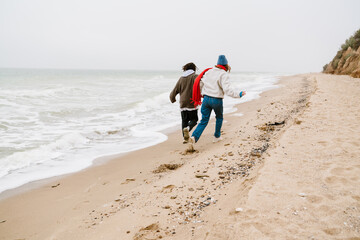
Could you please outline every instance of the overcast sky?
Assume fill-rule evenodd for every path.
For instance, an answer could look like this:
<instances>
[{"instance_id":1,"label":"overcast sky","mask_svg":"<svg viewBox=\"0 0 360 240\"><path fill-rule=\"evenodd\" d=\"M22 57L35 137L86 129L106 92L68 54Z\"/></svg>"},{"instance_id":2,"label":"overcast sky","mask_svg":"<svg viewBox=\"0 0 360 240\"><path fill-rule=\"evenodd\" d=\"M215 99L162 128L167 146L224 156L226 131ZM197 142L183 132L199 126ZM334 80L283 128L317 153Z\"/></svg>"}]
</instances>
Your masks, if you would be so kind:
<instances>
[{"instance_id":1,"label":"overcast sky","mask_svg":"<svg viewBox=\"0 0 360 240\"><path fill-rule=\"evenodd\" d=\"M170 70L178 70L186 63L191 61L198 65L200 69L214 65L219 54L225 54L234 71L306 72L319 72L335 55L341 44L360 27L360 0L227 0L220 1L208 0L66 0L0 0L0 67L39 68L121 69Z\"/></svg>"}]
</instances>

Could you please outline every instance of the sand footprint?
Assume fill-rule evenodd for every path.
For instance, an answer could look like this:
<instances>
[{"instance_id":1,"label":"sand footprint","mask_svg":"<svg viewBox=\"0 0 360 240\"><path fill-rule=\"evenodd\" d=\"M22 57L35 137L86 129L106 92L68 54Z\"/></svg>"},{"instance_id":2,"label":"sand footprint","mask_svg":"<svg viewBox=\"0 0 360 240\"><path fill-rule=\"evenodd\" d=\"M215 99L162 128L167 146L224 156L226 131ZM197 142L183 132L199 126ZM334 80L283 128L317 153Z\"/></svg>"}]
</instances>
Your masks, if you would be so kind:
<instances>
[{"instance_id":1,"label":"sand footprint","mask_svg":"<svg viewBox=\"0 0 360 240\"><path fill-rule=\"evenodd\" d=\"M323 198L323 197L315 195L309 195L306 197L307 201L308 201L312 203L318 204L322 202Z\"/></svg>"},{"instance_id":2,"label":"sand footprint","mask_svg":"<svg viewBox=\"0 0 360 240\"><path fill-rule=\"evenodd\" d=\"M325 178L325 182L328 184L337 185L344 185L349 183L349 180L345 178L341 177L334 176L330 176Z\"/></svg>"},{"instance_id":3,"label":"sand footprint","mask_svg":"<svg viewBox=\"0 0 360 240\"><path fill-rule=\"evenodd\" d=\"M347 173L345 173L347 169L341 168L335 168L330 171L332 174L339 175L343 175Z\"/></svg>"},{"instance_id":4,"label":"sand footprint","mask_svg":"<svg viewBox=\"0 0 360 240\"><path fill-rule=\"evenodd\" d=\"M169 234L169 232L163 232L158 223L154 223L142 228L137 232L133 238L135 240L156 239L160 239L165 235ZM175 235L175 230L173 230L173 231Z\"/></svg>"},{"instance_id":5,"label":"sand footprint","mask_svg":"<svg viewBox=\"0 0 360 240\"><path fill-rule=\"evenodd\" d=\"M325 205L320 205L320 207L318 207L316 211L317 213L322 212L326 214L328 216L333 215L337 213L337 210L332 207L333 206Z\"/></svg>"},{"instance_id":6,"label":"sand footprint","mask_svg":"<svg viewBox=\"0 0 360 240\"><path fill-rule=\"evenodd\" d=\"M332 236L337 235L341 233L341 229L337 228L326 228L328 229L323 229L323 233L324 232L327 234Z\"/></svg>"},{"instance_id":7,"label":"sand footprint","mask_svg":"<svg viewBox=\"0 0 360 240\"><path fill-rule=\"evenodd\" d=\"M318 143L323 146L327 146L328 144L328 142L326 141L319 141L316 143Z\"/></svg>"}]
</instances>

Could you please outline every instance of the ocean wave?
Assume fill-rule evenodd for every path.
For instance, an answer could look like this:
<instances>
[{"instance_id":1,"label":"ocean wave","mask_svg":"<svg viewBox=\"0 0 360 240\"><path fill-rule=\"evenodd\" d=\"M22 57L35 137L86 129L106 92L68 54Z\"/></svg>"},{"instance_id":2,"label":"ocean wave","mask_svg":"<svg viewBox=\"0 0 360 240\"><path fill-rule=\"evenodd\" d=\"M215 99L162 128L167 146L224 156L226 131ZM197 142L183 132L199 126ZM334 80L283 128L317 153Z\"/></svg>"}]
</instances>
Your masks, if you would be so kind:
<instances>
[{"instance_id":1,"label":"ocean wave","mask_svg":"<svg viewBox=\"0 0 360 240\"><path fill-rule=\"evenodd\" d=\"M40 164L47 161L51 159L56 159L62 156L66 152L74 148L82 146L90 140L78 133L69 133L54 141L48 144L39 146L39 147L19 152L16 152L6 157L0 161L0 177L2 177L12 172L12 171L21 169L33 165Z\"/></svg>"},{"instance_id":2,"label":"ocean wave","mask_svg":"<svg viewBox=\"0 0 360 240\"><path fill-rule=\"evenodd\" d=\"M0 90L0 94L4 97L9 98L14 98L16 95L16 98L22 97L25 98L31 98L46 97L50 97L60 95L65 93L68 92L74 91L75 90L71 88L61 87L60 88L42 89L16 89Z\"/></svg>"}]
</instances>

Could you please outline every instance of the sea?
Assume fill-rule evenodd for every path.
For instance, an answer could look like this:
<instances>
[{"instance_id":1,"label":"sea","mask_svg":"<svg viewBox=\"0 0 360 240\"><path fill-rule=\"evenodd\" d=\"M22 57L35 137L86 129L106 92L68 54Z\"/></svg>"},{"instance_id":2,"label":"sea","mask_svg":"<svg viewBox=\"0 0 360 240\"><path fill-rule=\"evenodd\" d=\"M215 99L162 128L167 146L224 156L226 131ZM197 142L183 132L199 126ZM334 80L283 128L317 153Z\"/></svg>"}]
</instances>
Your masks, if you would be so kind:
<instances>
[{"instance_id":1,"label":"sea","mask_svg":"<svg viewBox=\"0 0 360 240\"><path fill-rule=\"evenodd\" d=\"M169 99L169 95L182 73L181 71L144 71L104 70L61 70L39 69L0 69L0 193L34 181L79 171L92 165L97 158L116 154L126 153L158 144L167 140L166 132L181 130L181 119L178 101L172 104ZM240 72L230 72L230 80L235 88L247 91L247 95L241 99L225 97L224 102L224 113L235 113L237 104L257 99L262 92L278 87L278 75L283 77L284 73ZM236 116L241 117L241 113Z\"/></svg>"}]
</instances>

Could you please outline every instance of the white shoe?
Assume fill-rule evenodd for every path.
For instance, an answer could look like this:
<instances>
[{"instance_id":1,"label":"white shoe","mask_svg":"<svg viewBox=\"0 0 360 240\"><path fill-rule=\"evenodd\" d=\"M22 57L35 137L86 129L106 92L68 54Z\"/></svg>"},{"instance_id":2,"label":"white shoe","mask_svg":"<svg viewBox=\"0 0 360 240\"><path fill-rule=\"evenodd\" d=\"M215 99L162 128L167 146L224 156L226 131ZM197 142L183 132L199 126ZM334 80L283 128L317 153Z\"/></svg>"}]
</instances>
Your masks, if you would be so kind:
<instances>
[{"instance_id":1,"label":"white shoe","mask_svg":"<svg viewBox=\"0 0 360 240\"><path fill-rule=\"evenodd\" d=\"M189 144L188 147L188 151L192 152L195 151L194 145L195 143L195 138L194 137L190 137L188 143Z\"/></svg>"},{"instance_id":2,"label":"white shoe","mask_svg":"<svg viewBox=\"0 0 360 240\"><path fill-rule=\"evenodd\" d=\"M183 135L184 139L183 143L187 143L189 140L190 134L189 136L189 131L188 127L184 127L186 128L183 128Z\"/></svg>"},{"instance_id":3,"label":"white shoe","mask_svg":"<svg viewBox=\"0 0 360 240\"><path fill-rule=\"evenodd\" d=\"M214 137L213 142L214 143L216 143L224 139L220 136L219 138Z\"/></svg>"}]
</instances>

